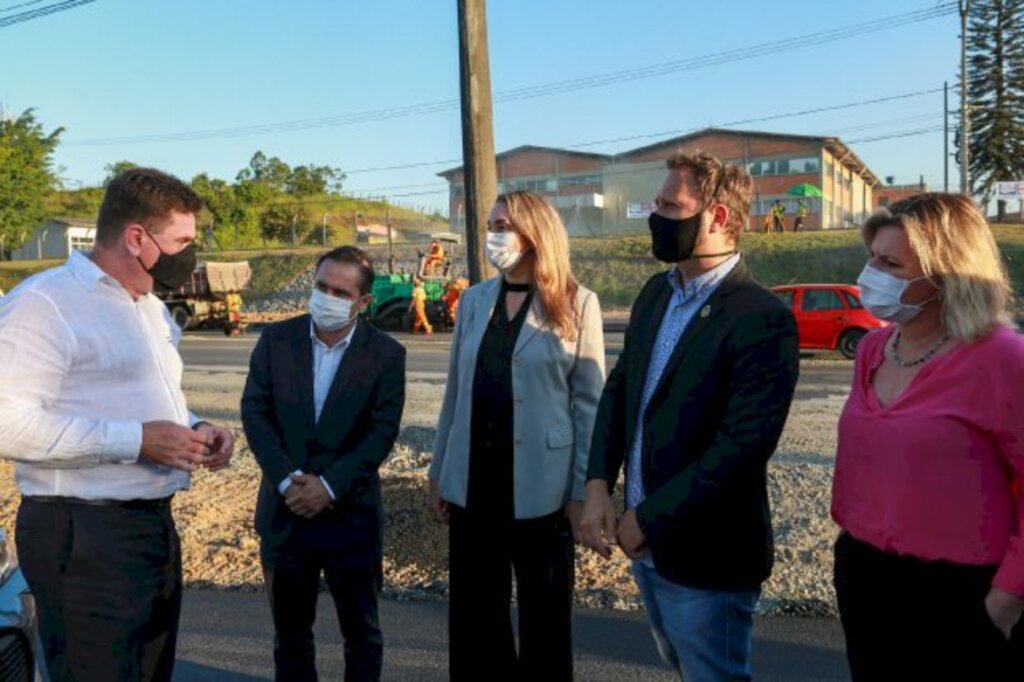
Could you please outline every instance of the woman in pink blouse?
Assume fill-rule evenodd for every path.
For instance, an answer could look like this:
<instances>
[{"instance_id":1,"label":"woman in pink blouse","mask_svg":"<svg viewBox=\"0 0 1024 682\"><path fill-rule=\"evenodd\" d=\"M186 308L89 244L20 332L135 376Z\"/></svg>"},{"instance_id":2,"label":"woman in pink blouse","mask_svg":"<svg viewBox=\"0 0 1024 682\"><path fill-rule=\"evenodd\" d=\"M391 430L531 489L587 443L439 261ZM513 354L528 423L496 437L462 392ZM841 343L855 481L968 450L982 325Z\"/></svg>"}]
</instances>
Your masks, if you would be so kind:
<instances>
[{"instance_id":1,"label":"woman in pink blouse","mask_svg":"<svg viewBox=\"0 0 1024 682\"><path fill-rule=\"evenodd\" d=\"M865 308L894 324L865 336L858 349L852 391L841 416L831 515L842 530L835 549L835 585L853 680L1024 680L1024 625L1020 624L1024 606L1024 505L1019 484L1024 478L1024 394L1024 340L1006 324L1011 294L1001 257L988 224L971 200L960 195L927 193L901 201L871 217L862 230L871 255L858 281Z\"/></svg>"}]
</instances>

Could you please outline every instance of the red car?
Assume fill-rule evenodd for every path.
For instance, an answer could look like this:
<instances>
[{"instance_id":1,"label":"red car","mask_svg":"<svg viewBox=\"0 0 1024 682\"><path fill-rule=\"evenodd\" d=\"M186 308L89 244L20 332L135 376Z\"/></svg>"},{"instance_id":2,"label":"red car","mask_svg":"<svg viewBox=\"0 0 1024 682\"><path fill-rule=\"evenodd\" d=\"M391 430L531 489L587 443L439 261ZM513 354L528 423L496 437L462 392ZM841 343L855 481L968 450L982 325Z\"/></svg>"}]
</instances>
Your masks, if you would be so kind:
<instances>
[{"instance_id":1,"label":"red car","mask_svg":"<svg viewBox=\"0 0 1024 682\"><path fill-rule=\"evenodd\" d=\"M847 358L854 359L859 341L869 331L889 324L876 318L863 308L859 298L859 289L854 285L831 284L802 284L773 287L772 291L790 306L797 320L800 349L838 350Z\"/></svg>"}]
</instances>

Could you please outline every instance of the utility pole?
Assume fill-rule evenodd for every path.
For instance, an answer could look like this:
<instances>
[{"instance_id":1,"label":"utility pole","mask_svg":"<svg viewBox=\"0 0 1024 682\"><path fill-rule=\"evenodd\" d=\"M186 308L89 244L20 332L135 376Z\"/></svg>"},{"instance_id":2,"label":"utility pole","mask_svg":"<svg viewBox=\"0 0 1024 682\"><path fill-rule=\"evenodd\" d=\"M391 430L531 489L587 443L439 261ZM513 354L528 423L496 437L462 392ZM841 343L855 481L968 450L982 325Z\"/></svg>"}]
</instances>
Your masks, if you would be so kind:
<instances>
[{"instance_id":1,"label":"utility pole","mask_svg":"<svg viewBox=\"0 0 1024 682\"><path fill-rule=\"evenodd\" d=\"M386 208L386 224L388 244L388 252L389 256L388 261L388 270L389 274L393 274L394 263L392 231L390 219L390 210Z\"/></svg>"},{"instance_id":2,"label":"utility pole","mask_svg":"<svg viewBox=\"0 0 1024 682\"><path fill-rule=\"evenodd\" d=\"M327 245L327 227L326 225L328 214L329 213L325 212L322 218L322 244L325 248Z\"/></svg>"},{"instance_id":3,"label":"utility pole","mask_svg":"<svg viewBox=\"0 0 1024 682\"><path fill-rule=\"evenodd\" d=\"M478 283L490 274L484 255L482 247L487 215L496 196L496 172L493 137L493 123L486 20L486 0L458 0L459 48L462 132L464 165L463 172L466 201L466 231L468 272L471 283Z\"/></svg>"},{"instance_id":4,"label":"utility pole","mask_svg":"<svg viewBox=\"0 0 1024 682\"><path fill-rule=\"evenodd\" d=\"M970 120L968 99L969 93L969 88L967 66L967 22L971 0L958 0L961 23L961 88L960 127L961 193L966 195L970 194L970 171L969 167L970 159L969 144Z\"/></svg>"},{"instance_id":5,"label":"utility pole","mask_svg":"<svg viewBox=\"0 0 1024 682\"><path fill-rule=\"evenodd\" d=\"M948 82L944 82L944 192L949 193L949 99Z\"/></svg>"}]
</instances>

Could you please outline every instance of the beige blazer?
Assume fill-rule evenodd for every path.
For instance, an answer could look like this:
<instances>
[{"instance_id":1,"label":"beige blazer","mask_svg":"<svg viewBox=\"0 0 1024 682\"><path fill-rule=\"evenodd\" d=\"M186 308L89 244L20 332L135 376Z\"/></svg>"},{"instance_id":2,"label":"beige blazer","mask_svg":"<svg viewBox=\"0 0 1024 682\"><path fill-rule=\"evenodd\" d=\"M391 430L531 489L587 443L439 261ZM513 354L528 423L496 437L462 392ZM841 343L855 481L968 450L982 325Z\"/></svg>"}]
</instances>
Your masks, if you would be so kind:
<instances>
[{"instance_id":1,"label":"beige blazer","mask_svg":"<svg viewBox=\"0 0 1024 682\"><path fill-rule=\"evenodd\" d=\"M605 378L603 327L599 302L595 293L580 287L575 304L581 321L577 341L565 341L547 326L539 299L535 295L515 345L512 362L514 457L513 486L516 518L533 518L553 513L571 500L583 500L591 434ZM451 347L449 372L439 420L429 477L439 483L441 498L460 506L466 505L469 466L472 394L478 350L500 293L502 276L471 287L462 294Z\"/></svg>"}]
</instances>

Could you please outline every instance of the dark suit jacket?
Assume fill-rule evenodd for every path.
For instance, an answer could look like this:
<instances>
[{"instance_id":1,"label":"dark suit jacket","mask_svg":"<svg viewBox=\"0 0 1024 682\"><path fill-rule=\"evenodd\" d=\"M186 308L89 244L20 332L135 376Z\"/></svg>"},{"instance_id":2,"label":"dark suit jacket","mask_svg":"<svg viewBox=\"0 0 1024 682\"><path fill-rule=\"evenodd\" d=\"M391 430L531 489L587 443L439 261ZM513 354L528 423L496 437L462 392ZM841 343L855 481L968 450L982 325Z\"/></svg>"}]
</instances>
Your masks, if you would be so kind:
<instances>
[{"instance_id":1,"label":"dark suit jacket","mask_svg":"<svg viewBox=\"0 0 1024 682\"><path fill-rule=\"evenodd\" d=\"M677 345L643 417L642 470L645 499L636 511L657 571L673 582L701 589L756 589L770 573L773 560L772 531L766 485L766 470L785 423L798 376L798 338L793 314L776 296L752 279L742 259L707 300L708 315L696 314ZM587 479L605 479L612 489L634 440L638 412L652 350L673 290L662 272L649 279L634 304L621 355L608 378L598 410Z\"/></svg>"},{"instance_id":2,"label":"dark suit jacket","mask_svg":"<svg viewBox=\"0 0 1024 682\"><path fill-rule=\"evenodd\" d=\"M382 541L382 502L378 468L391 450L399 432L405 389L405 349L396 341L360 319L335 376L319 420L315 424L310 316L304 315L265 328L251 356L249 373L241 403L242 422L248 442L263 472L256 510L256 528L266 548L281 543L300 525L324 530L316 542L366 558L379 558ZM289 511L276 487L295 469L324 477L337 497L332 507L308 522Z\"/></svg>"}]
</instances>

